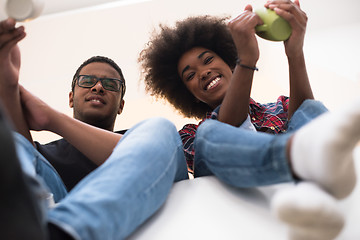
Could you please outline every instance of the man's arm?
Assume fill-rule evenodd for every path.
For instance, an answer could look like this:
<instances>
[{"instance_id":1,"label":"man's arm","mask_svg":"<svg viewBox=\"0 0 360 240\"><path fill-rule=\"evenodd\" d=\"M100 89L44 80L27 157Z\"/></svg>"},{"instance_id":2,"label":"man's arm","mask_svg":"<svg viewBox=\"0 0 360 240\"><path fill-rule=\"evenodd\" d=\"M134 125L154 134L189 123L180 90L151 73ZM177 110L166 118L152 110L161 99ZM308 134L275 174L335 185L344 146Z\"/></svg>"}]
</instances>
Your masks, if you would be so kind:
<instances>
[{"instance_id":1,"label":"man's arm","mask_svg":"<svg viewBox=\"0 0 360 240\"><path fill-rule=\"evenodd\" d=\"M16 131L21 134L31 142L32 142L32 138L28 126L24 117L23 116L23 112L20 101L19 85L18 84L20 64L21 64L20 55L20 51L17 43L23 39L26 35L23 27L15 27L16 23L14 19L8 19L0 22L0 98L6 113Z\"/></svg>"},{"instance_id":2,"label":"man's arm","mask_svg":"<svg viewBox=\"0 0 360 240\"><path fill-rule=\"evenodd\" d=\"M16 22L12 19L8 19L0 22L0 98L8 116L17 131L33 143L29 128L35 130L48 130L58 134L67 139L73 145L90 159L98 165L102 164L112 152L117 143L120 139L121 135L113 133L93 127L54 110L42 101L31 94L19 85L20 53L17 43L25 37L24 27L15 27Z\"/></svg>"},{"instance_id":3,"label":"man's arm","mask_svg":"<svg viewBox=\"0 0 360 240\"><path fill-rule=\"evenodd\" d=\"M117 143L121 139L122 135L98 128L92 126L70 117L53 109L41 100L33 95L21 86L20 87L21 98L25 116L29 125L32 130L45 130L53 132L61 136L96 164L101 165L111 154Z\"/></svg>"}]
</instances>

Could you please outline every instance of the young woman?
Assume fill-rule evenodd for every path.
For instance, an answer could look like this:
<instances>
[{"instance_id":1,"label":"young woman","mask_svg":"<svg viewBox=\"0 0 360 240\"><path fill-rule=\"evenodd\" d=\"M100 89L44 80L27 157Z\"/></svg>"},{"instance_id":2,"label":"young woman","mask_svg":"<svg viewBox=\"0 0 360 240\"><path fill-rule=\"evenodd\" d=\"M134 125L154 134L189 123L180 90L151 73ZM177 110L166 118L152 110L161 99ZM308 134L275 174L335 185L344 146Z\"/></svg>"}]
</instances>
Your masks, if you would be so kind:
<instances>
[{"instance_id":1,"label":"young woman","mask_svg":"<svg viewBox=\"0 0 360 240\"><path fill-rule=\"evenodd\" d=\"M188 124L180 131L189 170L193 172L195 177L213 174L228 184L238 187L250 187L302 180L316 183L312 186L314 194L321 195L322 202L332 202L332 197L343 198L350 194L356 183L354 167L351 153L360 137L360 131L356 125L359 121L359 111L350 110L345 113L352 121L344 121L343 116L330 113L322 114L328 111L319 101L314 101L306 70L303 51L303 47L307 18L298 1L277 0L266 3L265 7L272 9L289 22L292 28L292 35L284 44L289 66L290 97L280 96L275 104L259 104L250 98L252 80L259 54L255 31L256 26L262 24L261 20L252 10L250 5L246 6L245 11L227 24L226 19L208 16L192 17L176 23L175 27L161 26L161 31L153 36L146 48L142 51L139 60L142 65L147 90L157 97L165 98L185 116L203 119L198 125ZM331 238L341 230L341 222L335 232L318 228L310 230L307 223L313 217L314 209L304 208L299 210L296 199L288 196L275 201L276 211L284 221L291 225L294 238L314 239L318 236ZM314 221L330 223L330 218L326 219L324 212L332 211L333 219L341 220L340 213L326 208ZM301 213L300 222L294 223L287 217L289 212ZM309 124L306 123L320 115L325 115ZM345 164L342 172L338 170L338 164ZM344 128L350 129L345 135ZM347 148L334 147L342 145Z\"/></svg>"}]
</instances>

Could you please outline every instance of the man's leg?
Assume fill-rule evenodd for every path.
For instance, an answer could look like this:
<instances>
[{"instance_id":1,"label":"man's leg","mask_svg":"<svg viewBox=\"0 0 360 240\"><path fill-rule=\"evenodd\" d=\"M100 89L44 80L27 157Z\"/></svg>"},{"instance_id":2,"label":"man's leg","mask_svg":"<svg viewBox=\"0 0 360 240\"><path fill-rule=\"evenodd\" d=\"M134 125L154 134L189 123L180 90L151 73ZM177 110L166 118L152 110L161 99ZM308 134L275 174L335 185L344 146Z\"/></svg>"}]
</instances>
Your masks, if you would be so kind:
<instances>
[{"instance_id":1,"label":"man's leg","mask_svg":"<svg viewBox=\"0 0 360 240\"><path fill-rule=\"evenodd\" d=\"M16 240L29 239L37 240L46 239L45 222L43 218L43 214L38 202L38 200L30 189L38 184L35 180L28 176L23 174L20 164L18 160L12 135L10 126L6 121L1 110L0 112L0 151L2 155L0 159L0 185L1 189L0 208L0 234L3 239L12 239Z\"/></svg>"},{"instance_id":2,"label":"man's leg","mask_svg":"<svg viewBox=\"0 0 360 240\"><path fill-rule=\"evenodd\" d=\"M20 53L17 43L25 37L24 27L16 27L16 22L12 19L8 19L0 22L0 100L4 109L0 109L0 145L2 155L0 162L0 170L1 190L2 196L0 205L5 209L0 213L1 236L7 239L45 239L45 210L46 198L48 193L45 189L43 183L49 186L54 193L55 199L60 200L66 194L66 190L56 172L48 162L34 149L31 135L26 121L23 115L23 110L21 104L18 79L20 64ZM55 236L65 236L50 229L50 237ZM7 125L4 120L5 113L12 125L12 129ZM16 139L14 140L10 128L19 133L14 135ZM15 151L15 144L17 148Z\"/></svg>"},{"instance_id":3,"label":"man's leg","mask_svg":"<svg viewBox=\"0 0 360 240\"><path fill-rule=\"evenodd\" d=\"M186 164L179 135L174 125L165 119L155 118L143 122L128 131L121 139L110 157L98 168L81 181L58 206L49 212L49 221L70 233L76 239L123 239L130 235L134 230L154 213L164 202L174 182L188 178Z\"/></svg>"}]
</instances>

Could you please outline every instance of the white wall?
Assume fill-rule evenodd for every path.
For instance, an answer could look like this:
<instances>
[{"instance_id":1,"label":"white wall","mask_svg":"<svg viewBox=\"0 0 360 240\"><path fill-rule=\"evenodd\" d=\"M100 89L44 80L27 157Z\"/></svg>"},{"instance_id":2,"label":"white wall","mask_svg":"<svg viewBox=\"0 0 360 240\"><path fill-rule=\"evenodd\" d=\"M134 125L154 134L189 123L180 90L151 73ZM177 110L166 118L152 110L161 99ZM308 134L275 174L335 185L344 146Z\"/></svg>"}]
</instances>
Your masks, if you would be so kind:
<instances>
[{"instance_id":1,"label":"white wall","mask_svg":"<svg viewBox=\"0 0 360 240\"><path fill-rule=\"evenodd\" d=\"M212 1L204 0L184 0L180 1L160 0L152 0L129 5L119 5L108 8L89 9L42 16L32 21L24 23L28 36L20 45L22 52L22 65L20 83L55 108L70 115L72 111L68 106L68 94L72 77L78 66L86 59L94 55L105 55L115 60L123 70L127 83L125 111L117 119L116 129L125 129L145 118L153 116L164 116L174 121L179 129L185 123L194 120L181 118L170 106L154 100L144 93L142 83L139 83L139 67L137 63L138 54L147 41L152 30L160 23L172 23L176 20L192 15L203 14L230 15L234 17L243 10L246 3L251 3L258 7L266 1L254 0L243 1L233 0ZM328 1L322 0L302 0L300 4L309 17L305 46L305 52L309 75L316 98L323 101L331 110L337 108L359 95L360 72L357 61L360 55L360 16L358 12L360 5L359 0ZM288 76L287 65L282 43L276 43L259 39L261 55L258 64L260 71L255 74L252 96L255 100L262 102L274 101L280 94L288 95ZM47 133L35 134L35 139L45 142L59 137Z\"/></svg>"}]
</instances>

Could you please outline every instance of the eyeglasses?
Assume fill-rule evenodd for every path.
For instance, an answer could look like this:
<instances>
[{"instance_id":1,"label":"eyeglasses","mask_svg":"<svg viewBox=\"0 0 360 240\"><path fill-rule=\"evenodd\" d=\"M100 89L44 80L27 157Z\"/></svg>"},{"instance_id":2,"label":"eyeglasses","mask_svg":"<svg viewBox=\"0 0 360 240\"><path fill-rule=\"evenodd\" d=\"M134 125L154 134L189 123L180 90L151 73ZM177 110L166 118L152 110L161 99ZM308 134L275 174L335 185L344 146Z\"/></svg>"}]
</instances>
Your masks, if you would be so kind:
<instances>
[{"instance_id":1,"label":"eyeglasses","mask_svg":"<svg viewBox=\"0 0 360 240\"><path fill-rule=\"evenodd\" d=\"M77 78L77 83L79 87L86 88L91 88L93 87L98 83L96 82L100 81L104 89L111 91L117 92L121 91L120 90L122 86L123 92L125 89L124 90L125 81L121 79L109 78L99 78L95 76L87 75L79 75Z\"/></svg>"}]
</instances>

